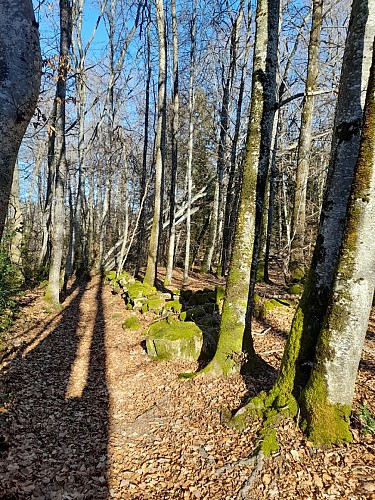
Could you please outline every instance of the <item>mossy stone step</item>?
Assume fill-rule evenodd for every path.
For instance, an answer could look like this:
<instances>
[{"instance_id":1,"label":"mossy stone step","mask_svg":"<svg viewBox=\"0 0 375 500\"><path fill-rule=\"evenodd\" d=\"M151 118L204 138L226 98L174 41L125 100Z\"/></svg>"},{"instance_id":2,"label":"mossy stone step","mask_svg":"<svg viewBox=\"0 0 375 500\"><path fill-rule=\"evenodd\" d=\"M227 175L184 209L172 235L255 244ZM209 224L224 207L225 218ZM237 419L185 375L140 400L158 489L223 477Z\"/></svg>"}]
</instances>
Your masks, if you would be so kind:
<instances>
[{"instance_id":1,"label":"mossy stone step","mask_svg":"<svg viewBox=\"0 0 375 500\"><path fill-rule=\"evenodd\" d=\"M156 361L170 360L175 358L194 361L198 359L202 348L203 340L202 330L193 322L182 322L169 319L169 321L163 320L151 325L146 338L146 349L149 356Z\"/></svg>"}]
</instances>

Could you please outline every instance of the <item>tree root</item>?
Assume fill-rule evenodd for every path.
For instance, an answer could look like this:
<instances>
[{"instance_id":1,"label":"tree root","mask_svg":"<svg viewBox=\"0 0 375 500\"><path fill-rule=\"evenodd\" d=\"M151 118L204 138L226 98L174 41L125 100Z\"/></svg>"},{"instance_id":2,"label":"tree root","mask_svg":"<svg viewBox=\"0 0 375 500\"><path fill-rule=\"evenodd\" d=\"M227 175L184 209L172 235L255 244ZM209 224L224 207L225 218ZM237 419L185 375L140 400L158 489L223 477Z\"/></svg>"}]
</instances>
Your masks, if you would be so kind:
<instances>
[{"instance_id":1,"label":"tree root","mask_svg":"<svg viewBox=\"0 0 375 500\"><path fill-rule=\"evenodd\" d=\"M255 465L248 479L244 483L241 488L238 492L236 498L238 500L248 498L248 495L254 483L260 474L262 470L265 463L265 456L261 450L260 450L255 457L253 457Z\"/></svg>"}]
</instances>

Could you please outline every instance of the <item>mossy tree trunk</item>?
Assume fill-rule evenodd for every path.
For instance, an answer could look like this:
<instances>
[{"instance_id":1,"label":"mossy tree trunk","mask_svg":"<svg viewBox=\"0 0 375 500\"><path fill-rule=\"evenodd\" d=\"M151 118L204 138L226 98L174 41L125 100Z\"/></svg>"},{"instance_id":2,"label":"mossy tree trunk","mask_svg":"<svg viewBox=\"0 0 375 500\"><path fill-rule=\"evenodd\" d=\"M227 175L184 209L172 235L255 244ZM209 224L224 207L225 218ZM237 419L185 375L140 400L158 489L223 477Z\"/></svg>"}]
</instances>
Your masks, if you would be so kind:
<instances>
[{"instance_id":1,"label":"mossy tree trunk","mask_svg":"<svg viewBox=\"0 0 375 500\"><path fill-rule=\"evenodd\" d=\"M320 38L322 23L323 0L312 0L312 20L308 50L308 58L306 82L305 94L302 107L302 111L297 160L296 182L292 214L292 232L291 253L289 261L289 271L292 278L295 276L298 281L305 272L304 249L305 221L307 190L307 184L309 172L311 144L312 144L312 127L314 107L314 91L316 90L319 71L319 54Z\"/></svg>"},{"instance_id":2,"label":"mossy tree trunk","mask_svg":"<svg viewBox=\"0 0 375 500\"><path fill-rule=\"evenodd\" d=\"M274 112L276 64L277 56L279 17L279 1L258 0L256 18L256 31L254 55L251 106L245 155L240 200L224 301L217 350L213 359L202 372L214 376L229 375L239 371L241 366L245 326L251 319L247 316L249 295L250 274L253 256L256 206L257 198L257 184L259 177L259 171L268 161L263 155L267 155L267 142L271 136ZM249 365L254 364L257 360L250 336L245 343Z\"/></svg>"},{"instance_id":3,"label":"mossy tree trunk","mask_svg":"<svg viewBox=\"0 0 375 500\"><path fill-rule=\"evenodd\" d=\"M0 240L3 233L11 189L14 168L20 145L28 124L34 112L39 92L41 73L41 56L39 42L38 26L35 20L31 0L5 0L0 3Z\"/></svg>"},{"instance_id":4,"label":"mossy tree trunk","mask_svg":"<svg viewBox=\"0 0 375 500\"><path fill-rule=\"evenodd\" d=\"M279 374L274 386L268 394L263 394L243 407L232 420L232 424L242 426L248 414L253 414L255 408L258 413L260 407L289 408L291 413L297 410L296 399L300 401L300 396L309 380L315 360L317 343L327 311L335 275L336 267L343 238L349 198L354 176L354 171L358 156L364 104L371 61L369 57L372 52L372 45L375 33L375 0L365 2L354 0L346 43L336 113L327 183L317 239L310 270L302 297L294 317L284 353Z\"/></svg>"},{"instance_id":5,"label":"mossy tree trunk","mask_svg":"<svg viewBox=\"0 0 375 500\"><path fill-rule=\"evenodd\" d=\"M355 171L347 221L333 288L329 300L328 310L318 339L316 359L307 385L302 395L302 412L306 420L307 431L311 440L320 444L328 444L351 440L349 429L349 420L354 393L356 378L372 304L375 282L375 244L373 236L375 232L375 51L373 51L373 62L370 74L362 131L360 151Z\"/></svg>"}]
</instances>

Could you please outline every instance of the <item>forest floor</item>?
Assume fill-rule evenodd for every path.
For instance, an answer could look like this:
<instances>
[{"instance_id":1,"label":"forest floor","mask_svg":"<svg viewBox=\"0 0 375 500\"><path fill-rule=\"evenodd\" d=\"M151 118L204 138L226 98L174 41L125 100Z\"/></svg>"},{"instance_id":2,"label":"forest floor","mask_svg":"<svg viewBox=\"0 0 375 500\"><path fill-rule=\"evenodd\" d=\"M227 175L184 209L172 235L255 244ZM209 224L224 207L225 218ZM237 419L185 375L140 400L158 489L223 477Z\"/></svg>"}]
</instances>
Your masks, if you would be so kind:
<instances>
[{"instance_id":1,"label":"forest floor","mask_svg":"<svg viewBox=\"0 0 375 500\"><path fill-rule=\"evenodd\" d=\"M61 312L52 312L43 300L43 289L29 291L20 298L20 316L6 338L7 346L1 357L0 419L0 499L125 499L315 499L375 499L375 435L366 432L366 424L371 425L371 417L366 418L366 406L374 413L375 407L374 375L375 369L375 318L371 320L359 373L352 423L353 442L349 445L317 450L306 439L293 420L282 420L278 425L280 451L267 458L253 458L260 424L256 421L243 433L224 427L220 420L221 408L237 409L251 395L271 386L280 362L293 311L273 310L265 322L254 321L256 351L276 369L263 378L196 379L184 380L177 378L180 372L196 370L196 363L178 361L157 363L150 361L142 346L145 333L121 329L123 321L135 312L125 310L121 296L112 294L110 286L103 285L99 277L93 276L88 282L74 282ZM196 274L190 278L189 287L195 289L212 288L221 280ZM282 285L268 286L258 285L258 293L266 298L285 292ZM147 314L139 317L145 329L151 320ZM174 287L181 285L181 273L175 276Z\"/></svg>"}]
</instances>

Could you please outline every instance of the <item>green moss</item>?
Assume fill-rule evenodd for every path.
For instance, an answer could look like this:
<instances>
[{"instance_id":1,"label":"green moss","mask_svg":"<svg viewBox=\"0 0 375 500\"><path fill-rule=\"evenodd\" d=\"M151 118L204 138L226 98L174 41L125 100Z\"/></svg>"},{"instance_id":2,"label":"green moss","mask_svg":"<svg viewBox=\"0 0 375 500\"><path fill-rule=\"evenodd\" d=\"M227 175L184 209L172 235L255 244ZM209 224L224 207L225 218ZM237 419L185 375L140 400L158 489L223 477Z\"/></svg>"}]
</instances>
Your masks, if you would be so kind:
<instances>
[{"instance_id":1,"label":"green moss","mask_svg":"<svg viewBox=\"0 0 375 500\"><path fill-rule=\"evenodd\" d=\"M215 303L220 314L221 313L222 313L223 304L225 295L225 286L216 286L215 289Z\"/></svg>"},{"instance_id":2,"label":"green moss","mask_svg":"<svg viewBox=\"0 0 375 500\"><path fill-rule=\"evenodd\" d=\"M258 261L258 263L256 273L256 281L259 282L264 282L264 261Z\"/></svg>"},{"instance_id":3,"label":"green moss","mask_svg":"<svg viewBox=\"0 0 375 500\"><path fill-rule=\"evenodd\" d=\"M130 299L135 299L144 297L148 297L150 295L155 293L156 292L156 288L146 284L137 281L133 283L129 283L127 286L127 293Z\"/></svg>"},{"instance_id":4,"label":"green moss","mask_svg":"<svg viewBox=\"0 0 375 500\"><path fill-rule=\"evenodd\" d=\"M164 310L167 311L172 311L175 313L180 313L182 308L182 305L179 299L174 299L174 300L166 302L164 306Z\"/></svg>"},{"instance_id":5,"label":"green moss","mask_svg":"<svg viewBox=\"0 0 375 500\"><path fill-rule=\"evenodd\" d=\"M136 316L131 316L125 320L122 325L122 327L125 331L127 329L131 330L135 330L134 331L139 329L143 327Z\"/></svg>"},{"instance_id":6,"label":"green moss","mask_svg":"<svg viewBox=\"0 0 375 500\"><path fill-rule=\"evenodd\" d=\"M306 271L303 266L298 266L291 270L291 281L295 283L297 282L301 282L305 279L306 273Z\"/></svg>"},{"instance_id":7,"label":"green moss","mask_svg":"<svg viewBox=\"0 0 375 500\"><path fill-rule=\"evenodd\" d=\"M260 432L260 436L261 442L260 440L259 448L263 453L267 457L274 453L279 452L279 447L276 430L273 428L268 426L263 428Z\"/></svg>"},{"instance_id":8,"label":"green moss","mask_svg":"<svg viewBox=\"0 0 375 500\"><path fill-rule=\"evenodd\" d=\"M109 282L110 282L116 279L117 275L116 277L116 271L109 271L105 273L105 279Z\"/></svg>"},{"instance_id":9,"label":"green moss","mask_svg":"<svg viewBox=\"0 0 375 500\"><path fill-rule=\"evenodd\" d=\"M180 321L186 321L187 316L187 312L185 311L184 311L180 313L179 317Z\"/></svg>"},{"instance_id":10,"label":"green moss","mask_svg":"<svg viewBox=\"0 0 375 500\"><path fill-rule=\"evenodd\" d=\"M262 303L262 300L259 294L255 293L254 293L253 297L253 301L255 305L258 305Z\"/></svg>"},{"instance_id":11,"label":"green moss","mask_svg":"<svg viewBox=\"0 0 375 500\"><path fill-rule=\"evenodd\" d=\"M52 295L48 286L47 285L44 296L44 300L48 305L52 307L55 312L57 311L61 311L63 309L63 305L53 300Z\"/></svg>"},{"instance_id":12,"label":"green moss","mask_svg":"<svg viewBox=\"0 0 375 500\"><path fill-rule=\"evenodd\" d=\"M157 361L178 358L192 360L196 360L199 356L203 342L202 333L198 326L192 322L187 322L183 323L175 320L169 321L162 320L150 326L146 339L146 348L148 353L152 359Z\"/></svg>"},{"instance_id":13,"label":"green moss","mask_svg":"<svg viewBox=\"0 0 375 500\"><path fill-rule=\"evenodd\" d=\"M303 427L309 438L315 445L326 445L339 444L352 441L352 437L349 430L349 419L351 411L351 405L346 405L334 404L328 401L326 385L322 374L314 370L306 387L302 394L302 414L304 418Z\"/></svg>"},{"instance_id":14,"label":"green moss","mask_svg":"<svg viewBox=\"0 0 375 500\"><path fill-rule=\"evenodd\" d=\"M145 302L144 306L146 306L148 311L151 311L157 313L161 313L165 305L165 300L157 295L154 296L150 296L147 301L148 302Z\"/></svg>"},{"instance_id":15,"label":"green moss","mask_svg":"<svg viewBox=\"0 0 375 500\"><path fill-rule=\"evenodd\" d=\"M288 290L288 293L292 295L299 295L303 293L303 286L300 284L296 283L292 285L291 285Z\"/></svg>"}]
</instances>

